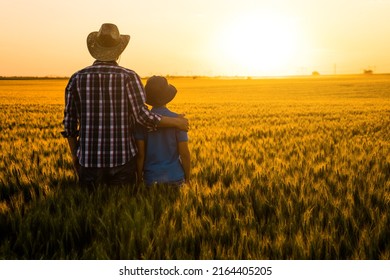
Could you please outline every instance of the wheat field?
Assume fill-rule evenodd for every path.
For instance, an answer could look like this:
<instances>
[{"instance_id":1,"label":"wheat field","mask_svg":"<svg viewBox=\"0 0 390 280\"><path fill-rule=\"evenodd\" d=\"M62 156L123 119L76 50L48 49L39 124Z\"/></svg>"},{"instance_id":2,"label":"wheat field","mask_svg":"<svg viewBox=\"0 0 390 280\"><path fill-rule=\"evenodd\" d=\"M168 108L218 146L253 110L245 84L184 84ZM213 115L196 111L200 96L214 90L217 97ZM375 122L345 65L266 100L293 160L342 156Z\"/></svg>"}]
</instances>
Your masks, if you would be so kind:
<instances>
[{"instance_id":1,"label":"wheat field","mask_svg":"<svg viewBox=\"0 0 390 280\"><path fill-rule=\"evenodd\" d=\"M128 186L108 189L102 188L93 193L80 189L73 171L66 141L61 136L66 79L0 80L0 259L318 259L390 259L390 75L357 75L256 79L179 78L169 77L169 82L177 87L178 94L168 107L174 111L185 114L190 119L189 144L192 160L192 185L177 190L164 187L147 189Z\"/></svg>"}]
</instances>

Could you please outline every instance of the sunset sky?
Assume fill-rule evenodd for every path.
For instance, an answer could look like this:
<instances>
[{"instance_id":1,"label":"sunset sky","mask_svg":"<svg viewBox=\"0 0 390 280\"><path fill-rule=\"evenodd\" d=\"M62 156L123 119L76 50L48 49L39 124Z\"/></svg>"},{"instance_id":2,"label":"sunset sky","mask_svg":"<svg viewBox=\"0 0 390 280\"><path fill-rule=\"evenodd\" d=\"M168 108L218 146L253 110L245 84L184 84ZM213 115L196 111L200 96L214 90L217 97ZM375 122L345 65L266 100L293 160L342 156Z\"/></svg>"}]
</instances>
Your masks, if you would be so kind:
<instances>
[{"instance_id":1,"label":"sunset sky","mask_svg":"<svg viewBox=\"0 0 390 280\"><path fill-rule=\"evenodd\" d=\"M363 69L370 68L377 73L390 73L390 0L195 0L109 0L2 0L0 4L0 76L68 76L93 62L86 45L86 36L93 31L97 31L104 22L115 23L122 34L131 35L130 43L120 58L120 65L134 70L142 76L155 74L166 75L202 75L217 76L221 75L264 76L305 75L317 70L321 74L345 74L362 73Z\"/></svg>"}]
</instances>

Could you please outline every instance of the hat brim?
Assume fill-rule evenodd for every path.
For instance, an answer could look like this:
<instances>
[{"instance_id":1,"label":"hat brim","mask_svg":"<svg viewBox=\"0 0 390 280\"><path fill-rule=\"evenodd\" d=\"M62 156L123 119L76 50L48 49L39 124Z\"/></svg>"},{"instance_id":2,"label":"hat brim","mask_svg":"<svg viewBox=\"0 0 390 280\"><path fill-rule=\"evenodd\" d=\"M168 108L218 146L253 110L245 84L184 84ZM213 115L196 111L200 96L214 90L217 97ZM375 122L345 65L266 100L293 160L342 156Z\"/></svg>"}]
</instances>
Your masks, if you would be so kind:
<instances>
[{"instance_id":1,"label":"hat brim","mask_svg":"<svg viewBox=\"0 0 390 280\"><path fill-rule=\"evenodd\" d=\"M153 94L149 95L147 94L146 100L146 104L147 104L154 107L158 107L163 106L167 104L174 99L175 95L176 97L177 90L175 87L169 84L165 91L159 94Z\"/></svg>"},{"instance_id":2,"label":"hat brim","mask_svg":"<svg viewBox=\"0 0 390 280\"><path fill-rule=\"evenodd\" d=\"M103 61L110 61L117 60L121 54L125 49L129 43L130 37L129 35L120 35L120 42L116 46L110 47L104 47L99 44L96 39L97 39L98 32L92 32L88 35L87 39L87 43L88 49L92 57L93 57L98 60Z\"/></svg>"}]
</instances>

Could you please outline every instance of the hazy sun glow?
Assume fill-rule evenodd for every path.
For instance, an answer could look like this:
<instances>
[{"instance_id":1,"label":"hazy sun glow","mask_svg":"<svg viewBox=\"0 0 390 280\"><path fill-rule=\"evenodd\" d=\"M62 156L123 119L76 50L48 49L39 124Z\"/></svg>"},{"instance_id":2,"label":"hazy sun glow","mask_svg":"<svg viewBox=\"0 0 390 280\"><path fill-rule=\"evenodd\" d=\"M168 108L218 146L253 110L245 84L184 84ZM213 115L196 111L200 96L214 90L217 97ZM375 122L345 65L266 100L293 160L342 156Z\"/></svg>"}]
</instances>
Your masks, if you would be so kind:
<instances>
[{"instance_id":1,"label":"hazy sun glow","mask_svg":"<svg viewBox=\"0 0 390 280\"><path fill-rule=\"evenodd\" d=\"M268 73L279 72L289 64L293 60L298 44L298 31L294 22L290 19L274 14L269 13L261 15L246 14L239 17L226 24L219 38L219 46L221 53L222 59L230 61L232 67L238 68L241 73L248 75L260 75L264 72Z\"/></svg>"},{"instance_id":2,"label":"hazy sun glow","mask_svg":"<svg viewBox=\"0 0 390 280\"><path fill-rule=\"evenodd\" d=\"M390 0L318 0L314 1L294 0L245 0L237 1L215 0L182 1L178 0L162 1L158 0L138 1L115 0L109 1L86 0L80 1L18 0L14 1L3 1L0 10L0 26L7 26L1 36L0 76L69 76L75 71L92 63L93 59L86 48L86 37L90 32L98 30L103 22L116 23L120 32L131 36L130 43L121 57L120 64L134 70L142 76L158 75L259 76L310 75L317 70L321 75L363 73L363 69L372 69L376 73L390 73L390 26L389 22Z\"/></svg>"}]
</instances>

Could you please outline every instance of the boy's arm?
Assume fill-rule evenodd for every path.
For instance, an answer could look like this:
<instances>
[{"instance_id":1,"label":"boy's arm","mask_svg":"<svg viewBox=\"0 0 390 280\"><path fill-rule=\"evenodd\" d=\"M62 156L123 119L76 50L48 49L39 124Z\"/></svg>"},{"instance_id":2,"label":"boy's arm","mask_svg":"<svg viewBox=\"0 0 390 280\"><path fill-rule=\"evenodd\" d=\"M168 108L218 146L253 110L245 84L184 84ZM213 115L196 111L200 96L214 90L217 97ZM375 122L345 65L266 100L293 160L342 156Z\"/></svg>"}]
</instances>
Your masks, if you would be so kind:
<instances>
[{"instance_id":1,"label":"boy's arm","mask_svg":"<svg viewBox=\"0 0 390 280\"><path fill-rule=\"evenodd\" d=\"M188 146L188 142L179 142L178 145L179 154L181 159L181 163L183 167L185 175L185 182L188 184L190 184L191 167L191 163L190 152Z\"/></svg>"},{"instance_id":2,"label":"boy's arm","mask_svg":"<svg viewBox=\"0 0 390 280\"><path fill-rule=\"evenodd\" d=\"M137 184L141 184L143 181L143 170L145 158L145 142L142 140L136 140L137 148L138 150L136 158L137 176Z\"/></svg>"}]
</instances>

